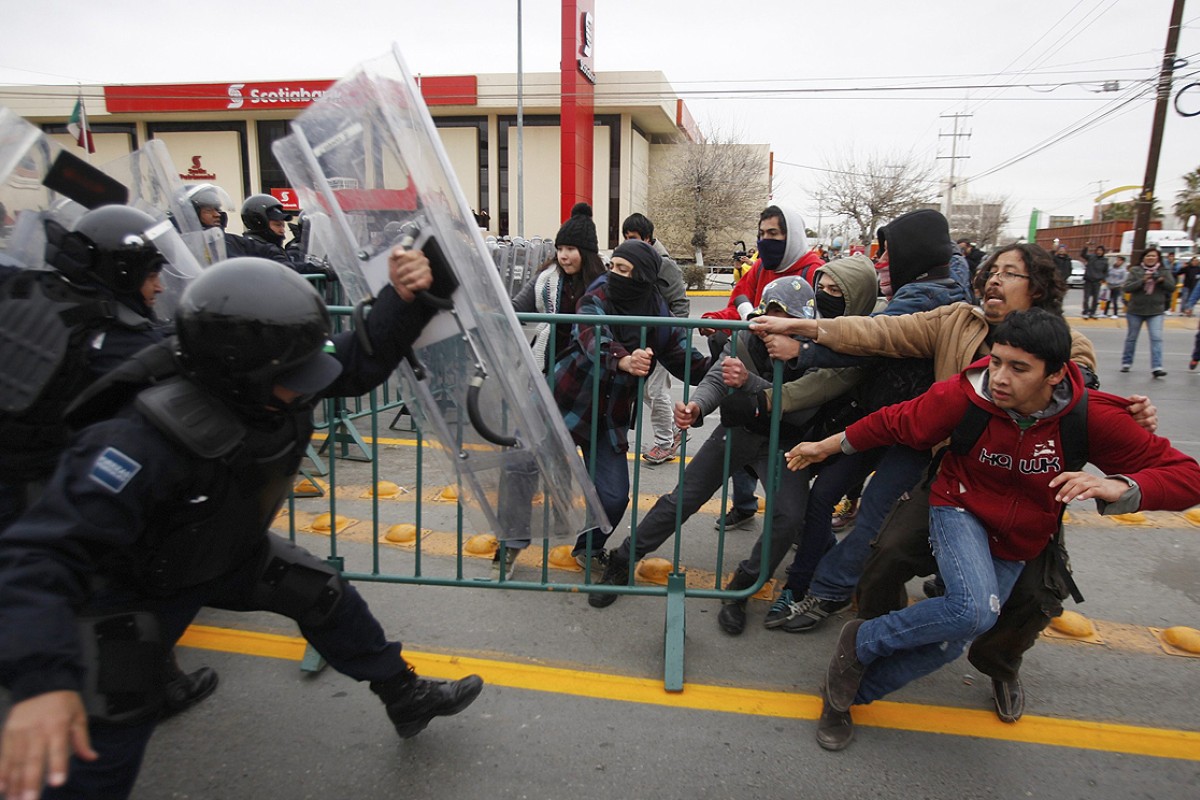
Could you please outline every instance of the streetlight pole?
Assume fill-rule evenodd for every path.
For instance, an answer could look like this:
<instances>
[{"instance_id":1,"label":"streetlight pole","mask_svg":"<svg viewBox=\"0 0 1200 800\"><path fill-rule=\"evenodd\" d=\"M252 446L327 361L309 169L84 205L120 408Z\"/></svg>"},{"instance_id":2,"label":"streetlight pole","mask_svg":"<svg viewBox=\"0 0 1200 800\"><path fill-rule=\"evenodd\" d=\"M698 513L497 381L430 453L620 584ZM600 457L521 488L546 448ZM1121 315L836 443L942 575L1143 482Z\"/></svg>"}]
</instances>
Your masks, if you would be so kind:
<instances>
[{"instance_id":1,"label":"streetlight pole","mask_svg":"<svg viewBox=\"0 0 1200 800\"><path fill-rule=\"evenodd\" d=\"M523 163L523 52L522 29L522 0L517 0L517 156L517 235L524 239L524 186Z\"/></svg>"}]
</instances>

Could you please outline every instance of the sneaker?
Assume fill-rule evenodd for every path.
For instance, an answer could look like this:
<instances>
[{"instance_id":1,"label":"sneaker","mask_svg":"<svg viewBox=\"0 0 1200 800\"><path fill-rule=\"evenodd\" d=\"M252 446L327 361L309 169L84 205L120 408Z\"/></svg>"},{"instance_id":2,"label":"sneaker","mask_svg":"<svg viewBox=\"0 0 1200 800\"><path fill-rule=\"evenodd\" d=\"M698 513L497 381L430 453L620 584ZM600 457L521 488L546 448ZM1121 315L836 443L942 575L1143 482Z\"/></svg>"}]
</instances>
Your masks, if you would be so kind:
<instances>
[{"instance_id":1,"label":"sneaker","mask_svg":"<svg viewBox=\"0 0 1200 800\"><path fill-rule=\"evenodd\" d=\"M410 667L398 676L387 681L370 683L370 688L383 700L389 718L401 738L408 739L423 731L432 719L439 716L449 716L459 713L472 703L483 689L483 681L478 675L471 675L457 681L421 679Z\"/></svg>"},{"instance_id":2,"label":"sneaker","mask_svg":"<svg viewBox=\"0 0 1200 800\"><path fill-rule=\"evenodd\" d=\"M1119 368L1121 373L1126 373L1130 372L1132 366L1128 365L1123 365Z\"/></svg>"},{"instance_id":3,"label":"sneaker","mask_svg":"<svg viewBox=\"0 0 1200 800\"><path fill-rule=\"evenodd\" d=\"M787 632L807 632L817 629L828 617L850 608L851 600L824 600L808 594L800 602L796 614L780 626Z\"/></svg>"},{"instance_id":4,"label":"sneaker","mask_svg":"<svg viewBox=\"0 0 1200 800\"><path fill-rule=\"evenodd\" d=\"M602 548L593 549L591 556L591 568L593 576L602 575L609 560L609 554ZM579 550L572 553L576 562L586 573L589 563L586 550Z\"/></svg>"},{"instance_id":5,"label":"sneaker","mask_svg":"<svg viewBox=\"0 0 1200 800\"><path fill-rule=\"evenodd\" d=\"M652 465L658 465L676 458L678 447L674 445L670 447L663 447L659 445L655 445L648 451L642 454L642 459Z\"/></svg>"},{"instance_id":6,"label":"sneaker","mask_svg":"<svg viewBox=\"0 0 1200 800\"><path fill-rule=\"evenodd\" d=\"M503 577L504 580L512 580L515 569L515 563L520 553L520 548L515 548L508 547L503 548L504 556L504 564L502 568L500 557L501 550L498 549L496 553L493 557L491 566L493 578L498 581Z\"/></svg>"},{"instance_id":7,"label":"sneaker","mask_svg":"<svg viewBox=\"0 0 1200 800\"><path fill-rule=\"evenodd\" d=\"M833 533L840 533L855 521L859 504L857 500L852 501L844 498L835 509L835 512L831 519Z\"/></svg>"},{"instance_id":8,"label":"sneaker","mask_svg":"<svg viewBox=\"0 0 1200 800\"><path fill-rule=\"evenodd\" d=\"M673 447L677 450L687 438L687 433L682 429L676 427L673 438Z\"/></svg>"},{"instance_id":9,"label":"sneaker","mask_svg":"<svg viewBox=\"0 0 1200 800\"><path fill-rule=\"evenodd\" d=\"M1189 361L1189 371L1195 371L1200 361L1194 360Z\"/></svg>"},{"instance_id":10,"label":"sneaker","mask_svg":"<svg viewBox=\"0 0 1200 800\"><path fill-rule=\"evenodd\" d=\"M623 559L613 553L609 553L606 562L603 573L597 585L618 586L628 585L630 565L628 559ZM619 595L614 593L589 593L588 598L589 605L595 608L605 608L615 602Z\"/></svg>"},{"instance_id":11,"label":"sneaker","mask_svg":"<svg viewBox=\"0 0 1200 800\"><path fill-rule=\"evenodd\" d=\"M1166 377L1169 373L1164 369L1160 368L1152 371L1153 378L1159 378Z\"/></svg>"},{"instance_id":12,"label":"sneaker","mask_svg":"<svg viewBox=\"0 0 1200 800\"><path fill-rule=\"evenodd\" d=\"M768 629L777 628L800 613L800 603L795 600L792 590L785 588L770 608L764 620L764 626Z\"/></svg>"},{"instance_id":13,"label":"sneaker","mask_svg":"<svg viewBox=\"0 0 1200 800\"><path fill-rule=\"evenodd\" d=\"M744 511L734 508L728 511L721 520L719 520L715 526L715 530L720 530L723 525L726 530L742 529L750 526L756 517L757 511Z\"/></svg>"}]
</instances>

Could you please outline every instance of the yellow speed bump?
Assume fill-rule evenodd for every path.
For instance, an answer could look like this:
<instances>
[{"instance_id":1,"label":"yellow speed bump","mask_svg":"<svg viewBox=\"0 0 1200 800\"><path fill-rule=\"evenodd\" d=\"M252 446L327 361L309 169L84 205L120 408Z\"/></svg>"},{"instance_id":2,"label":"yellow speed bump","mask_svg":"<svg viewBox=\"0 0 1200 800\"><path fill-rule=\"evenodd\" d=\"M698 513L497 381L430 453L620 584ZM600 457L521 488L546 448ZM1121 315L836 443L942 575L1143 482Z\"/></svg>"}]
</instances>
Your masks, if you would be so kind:
<instances>
[{"instance_id":1,"label":"yellow speed bump","mask_svg":"<svg viewBox=\"0 0 1200 800\"><path fill-rule=\"evenodd\" d=\"M395 483L390 481L380 481L373 487L368 487L360 497L363 499L367 499L373 496L381 498L392 498L396 497L402 493L407 493L407 490Z\"/></svg>"},{"instance_id":2,"label":"yellow speed bump","mask_svg":"<svg viewBox=\"0 0 1200 800\"><path fill-rule=\"evenodd\" d=\"M1168 654L1200 658L1200 630L1184 626L1176 626L1163 630L1152 628L1150 630L1163 648Z\"/></svg>"},{"instance_id":3,"label":"yellow speed bump","mask_svg":"<svg viewBox=\"0 0 1200 800\"><path fill-rule=\"evenodd\" d=\"M1184 512L1184 517L1192 524L1200 526L1200 508L1194 508Z\"/></svg>"},{"instance_id":4,"label":"yellow speed bump","mask_svg":"<svg viewBox=\"0 0 1200 800\"><path fill-rule=\"evenodd\" d=\"M465 541L463 546L464 552L470 555L480 557L492 557L496 552L498 548L498 542L495 536L491 534L478 534L470 537Z\"/></svg>"},{"instance_id":5,"label":"yellow speed bump","mask_svg":"<svg viewBox=\"0 0 1200 800\"><path fill-rule=\"evenodd\" d=\"M671 571L671 561L661 558L645 558L638 563L636 570L637 578L656 585L666 585ZM680 571L684 572L682 566Z\"/></svg>"},{"instance_id":6,"label":"yellow speed bump","mask_svg":"<svg viewBox=\"0 0 1200 800\"><path fill-rule=\"evenodd\" d=\"M1103 643L1092 621L1075 611L1066 610L1059 616L1052 619L1045 633L1052 637L1063 638L1094 643Z\"/></svg>"},{"instance_id":7,"label":"yellow speed bump","mask_svg":"<svg viewBox=\"0 0 1200 800\"><path fill-rule=\"evenodd\" d=\"M295 484L293 488L293 493L297 496L308 497L319 496L323 496L328 487L327 483L319 479L306 477Z\"/></svg>"},{"instance_id":8,"label":"yellow speed bump","mask_svg":"<svg viewBox=\"0 0 1200 800\"><path fill-rule=\"evenodd\" d=\"M392 524L387 530L384 535L386 541L394 543L405 544L415 542L417 538L417 528L415 524L409 523Z\"/></svg>"},{"instance_id":9,"label":"yellow speed bump","mask_svg":"<svg viewBox=\"0 0 1200 800\"><path fill-rule=\"evenodd\" d=\"M571 545L560 545L552 548L547 558L549 565L561 569L578 572L582 570L574 558Z\"/></svg>"},{"instance_id":10,"label":"yellow speed bump","mask_svg":"<svg viewBox=\"0 0 1200 800\"><path fill-rule=\"evenodd\" d=\"M329 533L333 531L340 533L355 523L357 521L341 515L336 515L335 519L327 512L318 515L314 518L310 526L311 530L318 533Z\"/></svg>"},{"instance_id":11,"label":"yellow speed bump","mask_svg":"<svg viewBox=\"0 0 1200 800\"><path fill-rule=\"evenodd\" d=\"M1140 512L1131 512L1133 513L1112 515L1111 518L1121 524L1130 525L1147 525L1147 519L1144 513Z\"/></svg>"},{"instance_id":12,"label":"yellow speed bump","mask_svg":"<svg viewBox=\"0 0 1200 800\"><path fill-rule=\"evenodd\" d=\"M458 498L458 493L456 487L448 485L441 489L437 496L438 499L449 502L455 502Z\"/></svg>"}]
</instances>

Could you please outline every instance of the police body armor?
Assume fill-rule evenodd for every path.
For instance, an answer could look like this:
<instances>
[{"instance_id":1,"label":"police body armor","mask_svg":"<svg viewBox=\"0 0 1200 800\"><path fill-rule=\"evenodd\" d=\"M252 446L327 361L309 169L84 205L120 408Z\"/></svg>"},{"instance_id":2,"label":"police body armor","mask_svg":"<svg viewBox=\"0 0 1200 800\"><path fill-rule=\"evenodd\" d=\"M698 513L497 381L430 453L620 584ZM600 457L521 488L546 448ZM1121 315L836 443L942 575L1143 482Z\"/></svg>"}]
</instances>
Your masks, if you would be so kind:
<instances>
[{"instance_id":1,"label":"police body armor","mask_svg":"<svg viewBox=\"0 0 1200 800\"><path fill-rule=\"evenodd\" d=\"M19 482L39 479L49 473L67 441L69 432L62 419L67 406L92 380L87 364L87 339L117 326L142 331L153 324L98 288L73 283L54 270L25 270L10 276L0 288L0 479Z\"/></svg>"},{"instance_id":2,"label":"police body armor","mask_svg":"<svg viewBox=\"0 0 1200 800\"><path fill-rule=\"evenodd\" d=\"M127 563L133 579L149 591L165 595L215 579L244 565L250 559L260 559L260 581L267 582L254 591L259 607L318 624L332 608L341 591L336 572L306 552L267 534L271 522L286 499L314 428L308 410L266 415L263 423L248 424L219 399L180 374L173 359L174 339L144 349L121 367L98 380L67 412L72 424L83 425L110 416L133 397L136 410L171 441L185 448L196 462L190 503L181 504L155 525ZM276 588L288 596L272 596ZM303 591L294 586L298 580L304 584Z\"/></svg>"}]
</instances>

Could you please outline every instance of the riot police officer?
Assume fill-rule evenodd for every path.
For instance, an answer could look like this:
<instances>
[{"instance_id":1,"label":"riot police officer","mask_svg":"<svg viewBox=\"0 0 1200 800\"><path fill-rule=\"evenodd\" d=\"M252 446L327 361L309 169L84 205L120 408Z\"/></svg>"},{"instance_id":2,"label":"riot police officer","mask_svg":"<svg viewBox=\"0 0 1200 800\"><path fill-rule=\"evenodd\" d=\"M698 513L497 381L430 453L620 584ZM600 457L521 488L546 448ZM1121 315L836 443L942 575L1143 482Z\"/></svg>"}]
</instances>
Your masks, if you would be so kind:
<instances>
[{"instance_id":1,"label":"riot police officer","mask_svg":"<svg viewBox=\"0 0 1200 800\"><path fill-rule=\"evenodd\" d=\"M6 372L2 387L4 412L0 414L0 531L7 529L38 496L68 441L69 431L62 417L66 407L82 390L144 347L164 340L164 330L152 310L163 287L160 276L165 259L147 235L157 221L141 210L114 204L84 213L69 232L52 219L46 222L47 246L46 261L52 270L19 270L7 273L0 288L0 328L4 329L2 359ZM209 696L217 685L217 674L207 667L186 675L168 656L165 712L177 713ZM57 353L57 359L46 358L34 368L19 354L23 348ZM37 400L27 404L20 402L21 392Z\"/></svg>"},{"instance_id":2,"label":"riot police officer","mask_svg":"<svg viewBox=\"0 0 1200 800\"><path fill-rule=\"evenodd\" d=\"M293 218L292 214L283 209L282 203L271 194L256 194L247 199L243 204L241 211L241 217L245 230L244 237L279 250L283 251L285 223Z\"/></svg>"},{"instance_id":3,"label":"riot police officer","mask_svg":"<svg viewBox=\"0 0 1200 800\"><path fill-rule=\"evenodd\" d=\"M466 709L483 688L477 675L450 683L419 678L404 660L399 642L389 642L359 593L326 563L267 530L287 495L314 428L311 410L318 397L361 394L387 379L432 313L414 297L434 282L425 256L395 248L389 257L389 278L360 331L331 336L330 316L315 290L294 271L258 258L233 258L206 269L183 294L177 313L178 338L147 348L87 392L71 413L82 423L101 417L80 432L51 479L42 502L0 537L0 678L13 697L0 752L0 790L14 797L65 782L76 796L125 797L130 791L161 700L154 676L154 653L176 641L203 605L238 611L269 610L288 616L330 665L359 681L369 681L401 738L416 735L434 718ZM84 665L82 649L115 662ZM121 647L93 646L114 632Z\"/></svg>"},{"instance_id":4,"label":"riot police officer","mask_svg":"<svg viewBox=\"0 0 1200 800\"><path fill-rule=\"evenodd\" d=\"M201 184L188 190L188 197L203 228L220 228L223 232L227 258L248 256L269 259L288 266L294 266L284 252L281 246L274 245L262 237L256 238L234 234L226 230L228 223L228 213L225 209L229 202L228 195L218 187L211 184ZM248 216L244 211L253 199L265 197L279 204L271 195L255 195L247 201L243 208L242 220L245 225ZM257 214L250 214L250 219L256 219Z\"/></svg>"}]
</instances>

